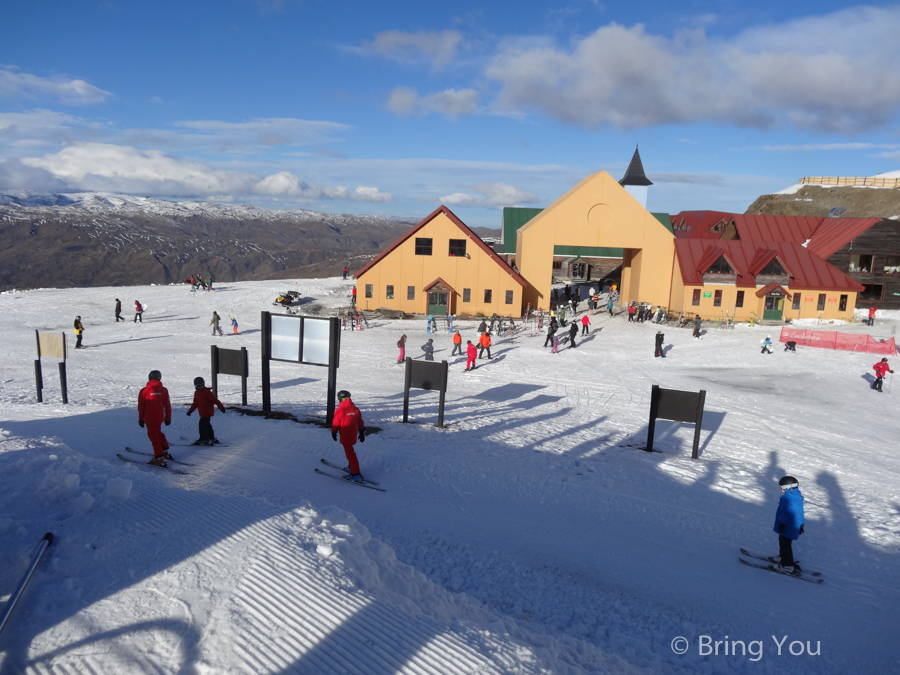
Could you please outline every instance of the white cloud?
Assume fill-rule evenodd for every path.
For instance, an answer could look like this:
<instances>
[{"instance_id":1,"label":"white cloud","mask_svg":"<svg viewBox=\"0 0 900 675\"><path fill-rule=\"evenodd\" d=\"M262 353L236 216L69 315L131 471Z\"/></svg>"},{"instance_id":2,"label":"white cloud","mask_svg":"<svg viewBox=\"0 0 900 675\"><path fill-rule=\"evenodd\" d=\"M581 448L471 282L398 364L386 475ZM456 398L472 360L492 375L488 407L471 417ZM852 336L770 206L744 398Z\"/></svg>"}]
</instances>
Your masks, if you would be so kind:
<instances>
[{"instance_id":1,"label":"white cloud","mask_svg":"<svg viewBox=\"0 0 900 675\"><path fill-rule=\"evenodd\" d=\"M98 88L80 79L68 79L61 76L52 78L46 78L26 73L21 73L16 69L4 66L0 71L0 99L6 98L10 99L17 98L32 99L51 98L67 105L84 105L102 103L112 96L111 93Z\"/></svg>"},{"instance_id":2,"label":"white cloud","mask_svg":"<svg viewBox=\"0 0 900 675\"><path fill-rule=\"evenodd\" d=\"M438 93L420 97L415 90L405 87L398 87L393 90L386 106L390 110L401 115L423 115L429 112L439 112L451 117L474 114L478 111L479 101L478 93L472 89L448 89Z\"/></svg>"},{"instance_id":3,"label":"white cloud","mask_svg":"<svg viewBox=\"0 0 900 675\"><path fill-rule=\"evenodd\" d=\"M762 146L762 150L773 151L837 151L878 149L895 150L900 148L900 144L847 143L832 143L830 144L814 144L792 145L768 145Z\"/></svg>"},{"instance_id":4,"label":"white cloud","mask_svg":"<svg viewBox=\"0 0 900 675\"><path fill-rule=\"evenodd\" d=\"M13 148L31 148L50 145L58 146L60 144L70 142L74 139L101 133L106 125L102 123L94 123L82 118L42 109L19 113L7 112L0 112L0 146L7 146Z\"/></svg>"},{"instance_id":5,"label":"white cloud","mask_svg":"<svg viewBox=\"0 0 900 675\"><path fill-rule=\"evenodd\" d=\"M476 196L461 192L451 194L440 197L438 201L443 204L451 206L469 206L489 208L501 208L505 206L512 206L539 202L540 200L533 194L503 183L480 183L470 187L479 194Z\"/></svg>"},{"instance_id":6,"label":"white cloud","mask_svg":"<svg viewBox=\"0 0 900 675\"><path fill-rule=\"evenodd\" d=\"M430 62L433 67L438 68L447 64L452 60L462 38L461 34L456 30L406 32L395 30L390 30L377 33L373 41L364 41L361 46L362 50L374 53L381 56L401 61L415 61L424 59Z\"/></svg>"},{"instance_id":7,"label":"white cloud","mask_svg":"<svg viewBox=\"0 0 900 675\"><path fill-rule=\"evenodd\" d=\"M378 188L372 187L358 187L353 190L340 186L332 186L312 185L308 184L291 172L283 171L266 177L254 185L253 189L254 193L272 196L283 196L297 198L304 200L343 200L389 203L394 200L390 194L380 192Z\"/></svg>"}]
</instances>

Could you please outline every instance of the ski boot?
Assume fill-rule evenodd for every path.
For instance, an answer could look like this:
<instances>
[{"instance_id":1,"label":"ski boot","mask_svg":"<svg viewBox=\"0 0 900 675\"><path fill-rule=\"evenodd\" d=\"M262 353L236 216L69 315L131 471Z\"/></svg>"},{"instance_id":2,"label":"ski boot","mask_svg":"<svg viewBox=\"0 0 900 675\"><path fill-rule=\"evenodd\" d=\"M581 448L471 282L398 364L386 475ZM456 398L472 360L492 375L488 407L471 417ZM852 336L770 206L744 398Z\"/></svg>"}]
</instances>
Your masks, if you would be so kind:
<instances>
[{"instance_id":1,"label":"ski boot","mask_svg":"<svg viewBox=\"0 0 900 675\"><path fill-rule=\"evenodd\" d=\"M164 468L168 466L163 455L158 455L160 456L156 456L147 463L149 464Z\"/></svg>"}]
</instances>

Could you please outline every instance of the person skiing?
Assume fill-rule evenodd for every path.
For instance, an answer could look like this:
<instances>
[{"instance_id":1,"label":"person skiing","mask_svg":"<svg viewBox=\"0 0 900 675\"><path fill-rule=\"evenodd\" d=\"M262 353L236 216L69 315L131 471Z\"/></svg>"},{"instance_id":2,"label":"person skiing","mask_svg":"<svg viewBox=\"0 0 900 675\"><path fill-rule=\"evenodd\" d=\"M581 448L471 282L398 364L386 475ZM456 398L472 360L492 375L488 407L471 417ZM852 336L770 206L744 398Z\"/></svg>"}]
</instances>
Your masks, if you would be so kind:
<instances>
[{"instance_id":1,"label":"person skiing","mask_svg":"<svg viewBox=\"0 0 900 675\"><path fill-rule=\"evenodd\" d=\"M772 345L771 336L766 336L766 338L761 342L762 346L761 353L766 354L766 353L771 354L773 353Z\"/></svg>"},{"instance_id":2,"label":"person skiing","mask_svg":"<svg viewBox=\"0 0 900 675\"><path fill-rule=\"evenodd\" d=\"M551 348L550 353L558 353L558 348L560 343L558 335L554 333L551 340L552 345Z\"/></svg>"},{"instance_id":3,"label":"person skiing","mask_svg":"<svg viewBox=\"0 0 900 675\"><path fill-rule=\"evenodd\" d=\"M577 348L576 341L576 337L578 334L578 329L577 325L574 321L570 324L569 335L569 339L571 344L570 348Z\"/></svg>"},{"instance_id":4,"label":"person skiing","mask_svg":"<svg viewBox=\"0 0 900 675\"><path fill-rule=\"evenodd\" d=\"M581 318L582 328L581 335L589 335L589 327L591 324L587 313Z\"/></svg>"},{"instance_id":5,"label":"person skiing","mask_svg":"<svg viewBox=\"0 0 900 675\"><path fill-rule=\"evenodd\" d=\"M474 370L476 366L477 351L475 346L471 340L467 340L466 357L467 355L466 371Z\"/></svg>"},{"instance_id":6,"label":"person skiing","mask_svg":"<svg viewBox=\"0 0 900 675\"><path fill-rule=\"evenodd\" d=\"M215 436L210 420L214 414L217 406L224 415L225 408L210 389L205 386L205 381L201 376L193 379L195 390L192 404L186 414L189 418L193 411L197 409L199 416L199 439L191 445L205 445L212 446L220 443Z\"/></svg>"},{"instance_id":7,"label":"person skiing","mask_svg":"<svg viewBox=\"0 0 900 675\"><path fill-rule=\"evenodd\" d=\"M405 348L407 337L404 333L400 338L397 343L397 347L399 348L399 355L397 361L398 364L404 362L405 358Z\"/></svg>"},{"instance_id":8,"label":"person skiing","mask_svg":"<svg viewBox=\"0 0 900 675\"><path fill-rule=\"evenodd\" d=\"M143 307L141 303L137 300L134 300L134 306L135 314L134 321L136 324L139 320L142 324L142 319Z\"/></svg>"},{"instance_id":9,"label":"person skiing","mask_svg":"<svg viewBox=\"0 0 900 675\"><path fill-rule=\"evenodd\" d=\"M462 355L462 348L461 344L462 340L460 332L458 330L453 333L453 337L452 340L454 345L451 357L457 354Z\"/></svg>"},{"instance_id":10,"label":"person skiing","mask_svg":"<svg viewBox=\"0 0 900 675\"><path fill-rule=\"evenodd\" d=\"M783 493L779 501L773 530L778 534L779 548L779 555L773 558L780 570L789 573L799 574L803 570L795 563L791 544L804 532L804 501L799 489L799 482L793 476L785 476L780 479L779 484Z\"/></svg>"},{"instance_id":11,"label":"person skiing","mask_svg":"<svg viewBox=\"0 0 900 675\"><path fill-rule=\"evenodd\" d=\"M421 348L424 353L425 351L425 357L424 357L426 361L434 361L434 352L433 339L429 339Z\"/></svg>"},{"instance_id":12,"label":"person skiing","mask_svg":"<svg viewBox=\"0 0 900 675\"><path fill-rule=\"evenodd\" d=\"M219 336L223 335L223 332L219 326L220 318L216 311L214 311L209 325L213 326L212 336L214 336L218 333Z\"/></svg>"},{"instance_id":13,"label":"person skiing","mask_svg":"<svg viewBox=\"0 0 900 675\"><path fill-rule=\"evenodd\" d=\"M233 329L233 331L234 335L238 335L238 323L235 317L231 316L230 318Z\"/></svg>"},{"instance_id":14,"label":"person skiing","mask_svg":"<svg viewBox=\"0 0 900 675\"><path fill-rule=\"evenodd\" d=\"M121 315L122 308L120 299L116 298L115 312L115 316L116 322L123 321L124 323L124 319Z\"/></svg>"},{"instance_id":15,"label":"person skiing","mask_svg":"<svg viewBox=\"0 0 900 675\"><path fill-rule=\"evenodd\" d=\"M338 433L349 465L345 469L349 474L344 479L359 483L363 481L354 447L357 440L362 443L365 439L365 428L361 413L352 401L350 392L342 389L337 395L339 403L333 418L331 434L334 441L338 441Z\"/></svg>"},{"instance_id":16,"label":"person skiing","mask_svg":"<svg viewBox=\"0 0 900 675\"><path fill-rule=\"evenodd\" d=\"M480 345L478 357L479 359L483 357L484 352L486 349L487 353L488 359L492 359L490 349L492 343L489 331L486 331L479 340L479 345Z\"/></svg>"},{"instance_id":17,"label":"person skiing","mask_svg":"<svg viewBox=\"0 0 900 675\"><path fill-rule=\"evenodd\" d=\"M890 368L886 357L872 367L874 368L876 375L876 380L872 383L871 388L880 392L883 392L883 380L886 373L891 373L892 375L894 371Z\"/></svg>"},{"instance_id":18,"label":"person skiing","mask_svg":"<svg viewBox=\"0 0 900 675\"><path fill-rule=\"evenodd\" d=\"M75 349L82 349L82 338L84 329L81 320L81 316L76 316L73 326L76 337L76 342Z\"/></svg>"},{"instance_id":19,"label":"person skiing","mask_svg":"<svg viewBox=\"0 0 900 675\"><path fill-rule=\"evenodd\" d=\"M661 357L665 358L665 354L663 350L664 334L660 331L658 331L655 337L655 348L654 357Z\"/></svg>"},{"instance_id":20,"label":"person skiing","mask_svg":"<svg viewBox=\"0 0 900 675\"><path fill-rule=\"evenodd\" d=\"M173 459L169 453L169 444L161 429L161 425L169 426L171 422L171 405L167 389L161 384L161 373L157 369L149 372L147 385L141 389L138 398L139 427L146 428L148 437L152 444L154 452L154 457L149 463L159 466L167 466L166 459Z\"/></svg>"},{"instance_id":21,"label":"person skiing","mask_svg":"<svg viewBox=\"0 0 900 675\"><path fill-rule=\"evenodd\" d=\"M698 313L694 319L693 333L693 337L698 339L702 339L701 330L702 320Z\"/></svg>"}]
</instances>

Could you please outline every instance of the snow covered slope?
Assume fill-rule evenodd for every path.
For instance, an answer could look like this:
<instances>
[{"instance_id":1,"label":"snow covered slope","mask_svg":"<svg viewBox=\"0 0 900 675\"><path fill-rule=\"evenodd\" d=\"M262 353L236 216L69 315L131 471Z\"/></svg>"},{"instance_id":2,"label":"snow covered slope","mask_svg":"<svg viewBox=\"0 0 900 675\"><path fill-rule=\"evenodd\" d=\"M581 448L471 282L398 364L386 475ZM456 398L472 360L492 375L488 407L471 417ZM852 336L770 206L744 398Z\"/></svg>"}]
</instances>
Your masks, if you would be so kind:
<instances>
[{"instance_id":1,"label":"snow covered slope","mask_svg":"<svg viewBox=\"0 0 900 675\"><path fill-rule=\"evenodd\" d=\"M126 445L149 452L146 434L137 425L135 400L149 370L159 368L174 402L173 424L164 430L174 444L196 438L196 417L185 417L196 375L209 376L209 346L247 347L251 355L250 403L260 406L258 318L286 282L230 283L214 294L189 293L185 286L43 290L0 294L0 344L4 344L0 392L0 594L13 591L44 531L57 536L0 639L0 673L673 673L728 672L806 673L891 672L899 668L892 635L900 614L900 461L896 453L898 392L870 391L872 356L812 349L762 356L758 346L767 329L711 330L698 342L687 331L665 326L667 359L652 358L654 326L595 315L592 335L555 355L526 333L497 340L492 359L466 374L445 333L436 335L437 357L452 362L444 429L436 429L437 394L414 391L409 408L417 424L401 425L403 368L396 364L395 342L405 332L413 356L426 338L421 322L373 321L370 330L343 334L338 386L350 390L373 433L357 448L363 472L388 490L381 494L317 476L321 456L340 463L344 454L322 426L238 415L234 409L212 419L225 448L172 447L174 456L191 464L185 477L115 459ZM806 532L795 547L798 558L826 578L819 586L743 567L737 561L738 546L774 553L778 546L772 527L782 474L796 475L806 500ZM655 453L643 453L651 384L708 393L700 460L690 460L691 426L659 421ZM324 369L273 363L273 407L314 422L325 414ZM34 330L70 333L75 313L84 317L86 350L69 352L69 406L60 405L53 359L44 359L45 404L34 398ZM300 279L293 288L327 306L345 305L350 282ZM145 324L112 322L114 298L146 302ZM241 323L240 336L211 337L207 323L212 310ZM221 377L219 395L228 406L241 402L238 378ZM875 325L839 328L890 336L895 316ZM714 655L701 649L706 640L730 643ZM476 323L462 323L464 340L474 338ZM687 653L675 653L679 636L687 639Z\"/></svg>"}]
</instances>

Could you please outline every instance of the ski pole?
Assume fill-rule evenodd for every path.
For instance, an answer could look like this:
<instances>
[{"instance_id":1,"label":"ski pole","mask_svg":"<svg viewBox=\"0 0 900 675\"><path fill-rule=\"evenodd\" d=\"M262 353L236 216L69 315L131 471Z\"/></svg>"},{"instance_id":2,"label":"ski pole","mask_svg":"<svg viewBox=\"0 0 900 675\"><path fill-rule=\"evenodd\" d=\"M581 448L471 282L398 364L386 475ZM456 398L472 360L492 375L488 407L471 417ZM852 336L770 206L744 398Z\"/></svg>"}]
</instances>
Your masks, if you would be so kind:
<instances>
[{"instance_id":1,"label":"ski pole","mask_svg":"<svg viewBox=\"0 0 900 675\"><path fill-rule=\"evenodd\" d=\"M41 541L38 549L34 556L26 573L16 590L10 597L3 615L0 619L0 631L1 631L34 571L42 555L53 539L53 533L46 533Z\"/></svg>"}]
</instances>

